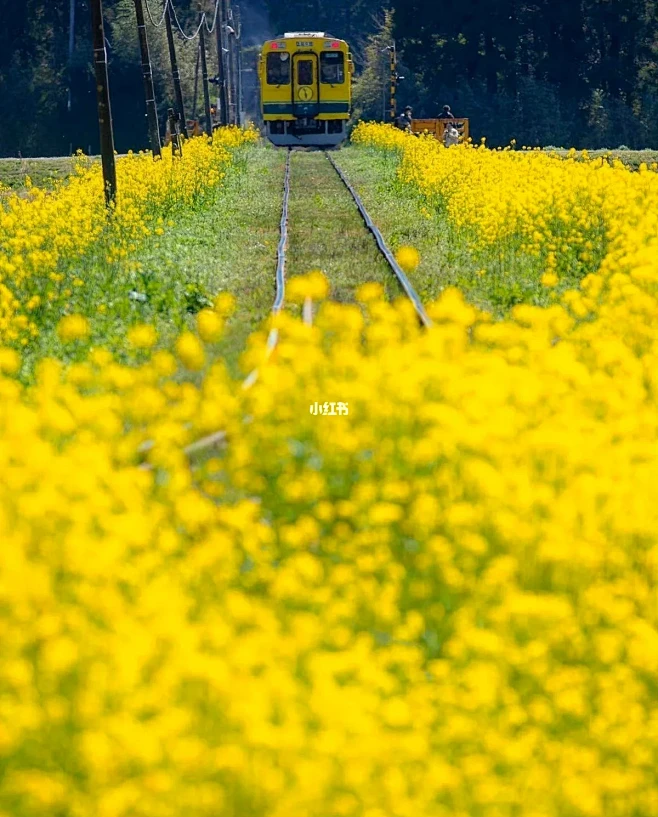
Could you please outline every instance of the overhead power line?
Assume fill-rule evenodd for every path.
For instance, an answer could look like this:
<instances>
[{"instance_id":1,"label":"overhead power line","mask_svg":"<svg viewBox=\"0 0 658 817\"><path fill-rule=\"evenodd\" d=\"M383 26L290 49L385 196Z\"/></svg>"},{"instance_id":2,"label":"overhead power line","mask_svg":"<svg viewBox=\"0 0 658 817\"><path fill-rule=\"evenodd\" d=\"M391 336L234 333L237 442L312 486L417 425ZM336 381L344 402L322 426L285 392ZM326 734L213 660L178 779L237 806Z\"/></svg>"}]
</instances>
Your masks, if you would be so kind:
<instances>
[{"instance_id":1,"label":"overhead power line","mask_svg":"<svg viewBox=\"0 0 658 817\"><path fill-rule=\"evenodd\" d=\"M184 40L189 41L196 40L199 36L201 28L203 25L209 34L214 34L219 14L221 0L215 0L214 10L212 14L212 21L210 25L208 23L209 15L204 11L199 23L194 33L190 35L185 32L178 18L173 0L165 0L159 19L156 19L149 5L149 0L145 0L145 5L148 17L150 22L155 28L159 28L166 24L167 15L170 8L172 21L177 31Z\"/></svg>"},{"instance_id":2,"label":"overhead power line","mask_svg":"<svg viewBox=\"0 0 658 817\"><path fill-rule=\"evenodd\" d=\"M145 0L145 5L148 17L152 25L156 28L160 28L164 24L167 13L170 0L168 0L163 4L162 13L159 21L156 22L151 11L148 0Z\"/></svg>"}]
</instances>

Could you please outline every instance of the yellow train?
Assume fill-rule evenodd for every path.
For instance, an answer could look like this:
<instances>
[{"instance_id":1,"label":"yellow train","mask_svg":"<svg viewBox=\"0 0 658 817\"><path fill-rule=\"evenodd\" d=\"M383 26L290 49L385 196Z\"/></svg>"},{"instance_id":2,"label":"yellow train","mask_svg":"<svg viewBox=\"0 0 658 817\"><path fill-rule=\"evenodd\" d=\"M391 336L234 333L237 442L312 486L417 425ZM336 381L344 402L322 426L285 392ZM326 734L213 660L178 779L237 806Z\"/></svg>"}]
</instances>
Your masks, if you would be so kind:
<instances>
[{"instance_id":1,"label":"yellow train","mask_svg":"<svg viewBox=\"0 0 658 817\"><path fill-rule=\"evenodd\" d=\"M284 147L301 146L331 147L339 144L347 137L347 124L351 114L354 65L347 42L320 32L294 32L264 43L259 63L259 77L261 93L261 110L268 138L273 144Z\"/></svg>"}]
</instances>

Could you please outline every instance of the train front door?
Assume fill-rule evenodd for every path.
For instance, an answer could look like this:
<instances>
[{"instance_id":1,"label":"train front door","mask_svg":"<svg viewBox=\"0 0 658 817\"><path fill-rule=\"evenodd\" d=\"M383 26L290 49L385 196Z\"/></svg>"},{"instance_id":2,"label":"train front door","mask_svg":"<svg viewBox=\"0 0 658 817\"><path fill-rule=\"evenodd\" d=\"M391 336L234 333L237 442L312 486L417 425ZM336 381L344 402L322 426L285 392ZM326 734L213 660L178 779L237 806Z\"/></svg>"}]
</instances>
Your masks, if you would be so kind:
<instances>
[{"instance_id":1,"label":"train front door","mask_svg":"<svg viewBox=\"0 0 658 817\"><path fill-rule=\"evenodd\" d=\"M293 114L299 118L313 118L319 114L319 92L318 59L317 55L312 53L299 53L294 55L293 62L293 80L292 84L293 104Z\"/></svg>"}]
</instances>

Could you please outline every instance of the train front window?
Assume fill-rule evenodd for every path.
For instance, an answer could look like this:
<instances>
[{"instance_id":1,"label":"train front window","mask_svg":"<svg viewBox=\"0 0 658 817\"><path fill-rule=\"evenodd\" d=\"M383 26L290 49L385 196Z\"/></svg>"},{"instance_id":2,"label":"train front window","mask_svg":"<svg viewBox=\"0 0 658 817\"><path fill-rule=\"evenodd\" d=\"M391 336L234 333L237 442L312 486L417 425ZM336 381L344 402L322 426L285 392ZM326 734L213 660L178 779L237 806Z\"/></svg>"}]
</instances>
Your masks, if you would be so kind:
<instances>
[{"instance_id":1,"label":"train front window","mask_svg":"<svg viewBox=\"0 0 658 817\"><path fill-rule=\"evenodd\" d=\"M325 52L321 54L321 82L324 84L330 84L335 85L344 83L345 79L344 56L344 52Z\"/></svg>"},{"instance_id":2,"label":"train front window","mask_svg":"<svg viewBox=\"0 0 658 817\"><path fill-rule=\"evenodd\" d=\"M267 55L267 85L290 85L291 78L289 53L271 53Z\"/></svg>"},{"instance_id":3,"label":"train front window","mask_svg":"<svg viewBox=\"0 0 658 817\"><path fill-rule=\"evenodd\" d=\"M301 86L309 86L313 85L313 61L309 59L297 60L297 83Z\"/></svg>"}]
</instances>

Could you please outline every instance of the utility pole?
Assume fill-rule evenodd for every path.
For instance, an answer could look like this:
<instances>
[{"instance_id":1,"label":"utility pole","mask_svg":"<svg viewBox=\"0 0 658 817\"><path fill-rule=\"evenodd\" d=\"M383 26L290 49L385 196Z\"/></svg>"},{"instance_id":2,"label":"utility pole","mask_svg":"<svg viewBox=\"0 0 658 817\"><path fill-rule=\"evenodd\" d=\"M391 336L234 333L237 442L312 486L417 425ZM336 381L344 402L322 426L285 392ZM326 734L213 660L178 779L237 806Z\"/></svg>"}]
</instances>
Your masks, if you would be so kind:
<instances>
[{"instance_id":1,"label":"utility pole","mask_svg":"<svg viewBox=\"0 0 658 817\"><path fill-rule=\"evenodd\" d=\"M70 138L69 147L69 155L73 154L73 140L74 132L73 123L70 116L72 111L73 57L75 46L75 27L76 5L76 0L70 0L69 19L69 34L68 57L68 66L67 70L68 78L67 111L69 115L69 134Z\"/></svg>"},{"instance_id":2,"label":"utility pole","mask_svg":"<svg viewBox=\"0 0 658 817\"><path fill-rule=\"evenodd\" d=\"M397 73L397 54L395 42L393 44L381 50L384 55L388 52L388 59L385 64L386 77L383 83L383 92L382 96L383 112L383 121L386 122L387 118L387 110L391 122L395 122L396 118L396 103L397 83L406 79ZM390 92L387 105L387 87Z\"/></svg>"},{"instance_id":3,"label":"utility pole","mask_svg":"<svg viewBox=\"0 0 658 817\"><path fill-rule=\"evenodd\" d=\"M231 112L230 121L232 125L236 125L238 121L237 104L237 62L236 55L237 35L233 12L231 5L231 0L227 0L228 6L228 19L227 33L229 68L229 95L230 99L229 103Z\"/></svg>"},{"instance_id":4,"label":"utility pole","mask_svg":"<svg viewBox=\"0 0 658 817\"><path fill-rule=\"evenodd\" d=\"M212 139L213 134L210 105L210 99L208 81L208 74L206 53L205 40L205 19L203 19L200 31L200 48L202 75L202 79L204 98L206 125L205 129L208 137Z\"/></svg>"},{"instance_id":5,"label":"utility pole","mask_svg":"<svg viewBox=\"0 0 658 817\"><path fill-rule=\"evenodd\" d=\"M242 127L243 101L243 79L242 75L243 69L242 38L242 34L241 11L240 6L235 6L236 35L237 39L237 103L238 117L237 124Z\"/></svg>"},{"instance_id":6,"label":"utility pole","mask_svg":"<svg viewBox=\"0 0 658 817\"><path fill-rule=\"evenodd\" d=\"M146 111L151 147L154 159L161 158L161 145L155 96L151 62L143 7L143 0L134 0L139 39L144 87L146 103Z\"/></svg>"},{"instance_id":7,"label":"utility pole","mask_svg":"<svg viewBox=\"0 0 658 817\"><path fill-rule=\"evenodd\" d=\"M201 46L199 45L197 52L195 70L195 76L194 89L193 100L192 121L196 121L197 112L198 90L198 85L200 68L200 64Z\"/></svg>"},{"instance_id":8,"label":"utility pole","mask_svg":"<svg viewBox=\"0 0 658 817\"><path fill-rule=\"evenodd\" d=\"M226 65L224 44L225 34L225 10L226 0L217 0L220 4L216 29L218 61L218 110L220 122L222 126L228 125L228 100L226 76Z\"/></svg>"},{"instance_id":9,"label":"utility pole","mask_svg":"<svg viewBox=\"0 0 658 817\"><path fill-rule=\"evenodd\" d=\"M108 73L103 18L102 0L91 0L92 28L99 125L105 200L107 207L116 202L117 184L113 133L110 103Z\"/></svg>"},{"instance_id":10,"label":"utility pole","mask_svg":"<svg viewBox=\"0 0 658 817\"><path fill-rule=\"evenodd\" d=\"M231 48L230 44L229 23L229 0L221 0L222 20L222 57L224 68L224 81L226 104L226 124L233 124L231 115L232 103Z\"/></svg>"},{"instance_id":11,"label":"utility pole","mask_svg":"<svg viewBox=\"0 0 658 817\"><path fill-rule=\"evenodd\" d=\"M75 24L76 0L70 0L69 21L69 35L68 58L68 68L69 80L67 106L68 113L71 113L72 103L72 61L75 44Z\"/></svg>"},{"instance_id":12,"label":"utility pole","mask_svg":"<svg viewBox=\"0 0 658 817\"><path fill-rule=\"evenodd\" d=\"M166 31L167 37L176 102L177 112L179 117L181 132L188 139L187 124L185 113L181 85L173 35L172 24L172 12L170 0L163 0L165 8L165 13Z\"/></svg>"},{"instance_id":13,"label":"utility pole","mask_svg":"<svg viewBox=\"0 0 658 817\"><path fill-rule=\"evenodd\" d=\"M382 121L386 124L387 116L386 114L387 110L387 94L390 66L390 58L389 54L390 50L390 45L381 50L383 57L382 68L381 66L382 74Z\"/></svg>"},{"instance_id":14,"label":"utility pole","mask_svg":"<svg viewBox=\"0 0 658 817\"><path fill-rule=\"evenodd\" d=\"M390 54L390 118L393 123L396 118L396 98L397 76L397 57L395 41L394 41L391 47Z\"/></svg>"}]
</instances>

